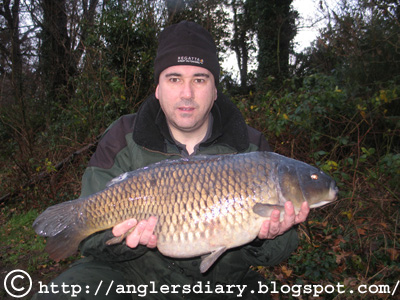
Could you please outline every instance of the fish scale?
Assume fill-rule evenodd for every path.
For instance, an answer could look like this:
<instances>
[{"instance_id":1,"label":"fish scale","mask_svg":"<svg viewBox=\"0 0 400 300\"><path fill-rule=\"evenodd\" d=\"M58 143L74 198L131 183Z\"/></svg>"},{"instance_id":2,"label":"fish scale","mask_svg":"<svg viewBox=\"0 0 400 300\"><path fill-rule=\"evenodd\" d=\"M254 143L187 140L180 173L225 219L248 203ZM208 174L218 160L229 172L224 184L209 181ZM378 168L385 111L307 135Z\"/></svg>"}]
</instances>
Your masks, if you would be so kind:
<instances>
[{"instance_id":1,"label":"fish scale","mask_svg":"<svg viewBox=\"0 0 400 300\"><path fill-rule=\"evenodd\" d=\"M316 207L335 200L337 195L337 188L332 178L310 165L270 152L253 152L242 154L203 156L170 161L164 161L124 174L112 180L104 190L87 197L66 202L50 207L35 220L33 226L37 234L48 237L46 248L52 258L57 260L73 254L82 240L95 232L111 228L127 219L134 218L140 221L156 215L158 221L154 232L157 237L157 248L164 255L172 257L187 258L199 256L210 253L202 262L199 270L204 273L218 258L227 249L243 245L256 238L263 221L268 219L272 210L276 208L283 211L285 201L292 201L297 213L303 201L308 201L311 207Z\"/></svg>"}]
</instances>

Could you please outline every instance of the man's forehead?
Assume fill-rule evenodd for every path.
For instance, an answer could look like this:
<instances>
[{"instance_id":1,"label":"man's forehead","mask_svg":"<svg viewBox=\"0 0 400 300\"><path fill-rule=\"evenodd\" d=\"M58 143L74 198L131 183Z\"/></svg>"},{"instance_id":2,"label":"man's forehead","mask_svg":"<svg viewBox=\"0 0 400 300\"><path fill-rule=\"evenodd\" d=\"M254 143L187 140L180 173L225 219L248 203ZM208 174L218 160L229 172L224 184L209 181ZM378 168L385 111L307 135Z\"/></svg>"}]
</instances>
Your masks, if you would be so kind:
<instances>
[{"instance_id":1,"label":"man's forehead","mask_svg":"<svg viewBox=\"0 0 400 300\"><path fill-rule=\"evenodd\" d=\"M172 76L188 76L201 77L205 77L209 78L212 75L210 71L205 68L200 67L196 66L186 65L175 65L177 66L173 66L169 67L162 71L161 76L169 77Z\"/></svg>"},{"instance_id":2,"label":"man's forehead","mask_svg":"<svg viewBox=\"0 0 400 300\"><path fill-rule=\"evenodd\" d=\"M169 72L171 73L166 73L164 76L168 78L169 77L181 77L185 76L200 77L210 78L210 75L205 73L196 73L189 75L185 74L187 75L177 72Z\"/></svg>"}]
</instances>

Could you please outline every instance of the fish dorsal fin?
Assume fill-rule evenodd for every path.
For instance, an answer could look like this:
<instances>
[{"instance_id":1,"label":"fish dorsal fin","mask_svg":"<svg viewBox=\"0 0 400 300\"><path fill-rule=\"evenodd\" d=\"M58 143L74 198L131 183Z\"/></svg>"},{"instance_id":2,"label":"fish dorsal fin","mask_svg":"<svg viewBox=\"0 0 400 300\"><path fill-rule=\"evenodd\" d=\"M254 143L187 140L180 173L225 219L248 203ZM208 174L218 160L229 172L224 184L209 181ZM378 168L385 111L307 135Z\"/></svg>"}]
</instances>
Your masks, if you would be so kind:
<instances>
[{"instance_id":1,"label":"fish dorsal fin","mask_svg":"<svg viewBox=\"0 0 400 300\"><path fill-rule=\"evenodd\" d=\"M271 213L274 209L278 209L281 213L284 213L284 206L280 205L271 204L257 203L253 206L253 212L262 217L270 217Z\"/></svg>"},{"instance_id":2,"label":"fish dorsal fin","mask_svg":"<svg viewBox=\"0 0 400 300\"><path fill-rule=\"evenodd\" d=\"M118 176L114 178L106 184L106 187L109 187L113 185L121 182L127 178L129 176L130 172L125 172L127 173L123 173Z\"/></svg>"},{"instance_id":3,"label":"fish dorsal fin","mask_svg":"<svg viewBox=\"0 0 400 300\"><path fill-rule=\"evenodd\" d=\"M201 273L205 273L215 262L226 250L226 248L227 247L223 246L208 254L210 255L206 255L202 256L202 258L200 266L200 271Z\"/></svg>"}]
</instances>

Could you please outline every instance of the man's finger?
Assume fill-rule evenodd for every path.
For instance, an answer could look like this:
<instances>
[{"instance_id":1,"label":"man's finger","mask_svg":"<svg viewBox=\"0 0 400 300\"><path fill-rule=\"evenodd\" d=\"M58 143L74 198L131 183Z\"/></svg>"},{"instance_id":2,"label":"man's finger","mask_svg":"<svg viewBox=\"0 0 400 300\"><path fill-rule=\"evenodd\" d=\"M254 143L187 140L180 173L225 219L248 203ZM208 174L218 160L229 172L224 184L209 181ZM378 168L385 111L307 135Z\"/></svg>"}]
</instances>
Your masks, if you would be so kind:
<instances>
[{"instance_id":1,"label":"man's finger","mask_svg":"<svg viewBox=\"0 0 400 300\"><path fill-rule=\"evenodd\" d=\"M299 213L296 217L295 223L298 224L304 222L306 220L310 210L310 208L308 204L308 202L304 201L306 202L303 202Z\"/></svg>"},{"instance_id":2,"label":"man's finger","mask_svg":"<svg viewBox=\"0 0 400 300\"><path fill-rule=\"evenodd\" d=\"M112 230L113 235L116 236L120 236L126 233L129 229L133 227L137 224L137 220L135 219L128 219L119 224L115 225Z\"/></svg>"},{"instance_id":3,"label":"man's finger","mask_svg":"<svg viewBox=\"0 0 400 300\"><path fill-rule=\"evenodd\" d=\"M139 244L146 245L147 245L152 235L155 228L157 222L157 218L153 217L151 217L147 220L143 220L139 222L136 226L135 230L129 235L127 236L126 241L126 245L132 248L136 248ZM152 243L154 243L154 239L153 237Z\"/></svg>"},{"instance_id":4,"label":"man's finger","mask_svg":"<svg viewBox=\"0 0 400 300\"><path fill-rule=\"evenodd\" d=\"M257 238L264 239L268 238L269 229L270 225L270 220L267 220L263 222L259 233Z\"/></svg>"},{"instance_id":5,"label":"man's finger","mask_svg":"<svg viewBox=\"0 0 400 300\"><path fill-rule=\"evenodd\" d=\"M138 245L142 234L145 229L147 222L147 220L141 220L136 226L134 231L126 237L126 245L132 248L136 248Z\"/></svg>"},{"instance_id":6,"label":"man's finger","mask_svg":"<svg viewBox=\"0 0 400 300\"><path fill-rule=\"evenodd\" d=\"M151 235L151 236L147 245L148 248L155 248L157 245L157 237L155 235Z\"/></svg>"},{"instance_id":7,"label":"man's finger","mask_svg":"<svg viewBox=\"0 0 400 300\"><path fill-rule=\"evenodd\" d=\"M280 221L280 211L278 210L274 210L271 214L270 218L269 231L267 237L268 238L274 238L280 231L281 222Z\"/></svg>"},{"instance_id":8,"label":"man's finger","mask_svg":"<svg viewBox=\"0 0 400 300\"><path fill-rule=\"evenodd\" d=\"M285 232L287 230L292 227L295 223L295 219L296 217L294 209L292 202L289 201L285 203L285 212L283 220L281 226L281 233Z\"/></svg>"},{"instance_id":9,"label":"man's finger","mask_svg":"<svg viewBox=\"0 0 400 300\"><path fill-rule=\"evenodd\" d=\"M139 242L140 244L144 245L148 245L150 239L153 235L154 230L157 223L157 218L152 216L148 219L145 227L140 237Z\"/></svg>"}]
</instances>

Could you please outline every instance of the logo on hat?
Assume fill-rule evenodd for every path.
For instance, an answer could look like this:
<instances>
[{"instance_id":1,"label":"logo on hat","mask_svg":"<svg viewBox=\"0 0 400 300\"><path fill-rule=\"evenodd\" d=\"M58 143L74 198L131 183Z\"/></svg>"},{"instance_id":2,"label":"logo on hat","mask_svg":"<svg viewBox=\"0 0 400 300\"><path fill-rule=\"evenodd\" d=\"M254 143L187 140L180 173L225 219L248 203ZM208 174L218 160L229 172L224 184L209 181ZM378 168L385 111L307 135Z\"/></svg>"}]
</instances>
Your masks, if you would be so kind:
<instances>
[{"instance_id":1,"label":"logo on hat","mask_svg":"<svg viewBox=\"0 0 400 300\"><path fill-rule=\"evenodd\" d=\"M186 63L197 64L202 65L204 62L204 60L200 58L196 57L186 56L178 56L177 61L179 63Z\"/></svg>"}]
</instances>

